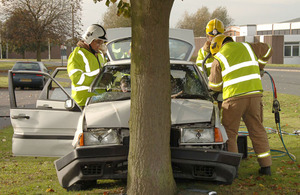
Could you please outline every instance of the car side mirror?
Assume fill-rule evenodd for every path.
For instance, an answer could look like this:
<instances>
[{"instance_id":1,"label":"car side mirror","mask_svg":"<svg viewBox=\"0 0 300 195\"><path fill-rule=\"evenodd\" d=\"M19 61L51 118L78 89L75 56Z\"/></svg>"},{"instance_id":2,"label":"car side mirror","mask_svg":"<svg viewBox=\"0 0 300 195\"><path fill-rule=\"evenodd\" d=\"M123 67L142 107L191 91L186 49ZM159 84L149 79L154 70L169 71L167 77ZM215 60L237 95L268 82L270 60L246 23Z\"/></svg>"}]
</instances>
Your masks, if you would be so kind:
<instances>
[{"instance_id":1,"label":"car side mirror","mask_svg":"<svg viewBox=\"0 0 300 195\"><path fill-rule=\"evenodd\" d=\"M70 99L67 99L65 102L65 103L64 107L68 110L72 110L75 106L75 104L74 100Z\"/></svg>"}]
</instances>

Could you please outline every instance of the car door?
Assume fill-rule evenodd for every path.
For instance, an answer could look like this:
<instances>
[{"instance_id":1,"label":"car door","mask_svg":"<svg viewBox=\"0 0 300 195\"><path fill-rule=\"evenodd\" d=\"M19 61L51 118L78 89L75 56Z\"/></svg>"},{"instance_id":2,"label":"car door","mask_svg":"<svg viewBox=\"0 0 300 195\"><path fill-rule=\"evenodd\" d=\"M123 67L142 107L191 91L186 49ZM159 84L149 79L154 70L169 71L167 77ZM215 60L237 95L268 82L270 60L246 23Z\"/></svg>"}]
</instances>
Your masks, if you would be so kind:
<instances>
[{"instance_id":1,"label":"car door","mask_svg":"<svg viewBox=\"0 0 300 195\"><path fill-rule=\"evenodd\" d=\"M38 72L49 79L42 90L19 90L14 88L13 79L14 71L10 70L8 74L9 84L10 108L10 117L14 132L12 140L12 151L14 156L62 156L73 150L72 143L78 120L81 114L81 109L71 98L71 83L67 73L66 68L59 68L54 71L52 75L45 73ZM18 74L34 74L34 71L19 71ZM65 105L67 102L74 106L66 108Z\"/></svg>"}]
</instances>

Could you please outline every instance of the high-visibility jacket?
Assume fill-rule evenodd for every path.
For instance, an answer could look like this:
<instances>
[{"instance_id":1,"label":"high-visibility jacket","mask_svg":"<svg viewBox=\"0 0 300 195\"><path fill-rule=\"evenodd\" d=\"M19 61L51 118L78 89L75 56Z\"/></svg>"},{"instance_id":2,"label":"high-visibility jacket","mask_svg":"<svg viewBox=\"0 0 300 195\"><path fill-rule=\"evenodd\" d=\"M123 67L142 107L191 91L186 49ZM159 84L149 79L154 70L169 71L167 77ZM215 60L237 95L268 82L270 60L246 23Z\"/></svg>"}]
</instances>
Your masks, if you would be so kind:
<instances>
[{"instance_id":1,"label":"high-visibility jacket","mask_svg":"<svg viewBox=\"0 0 300 195\"><path fill-rule=\"evenodd\" d=\"M207 55L209 53L207 52L203 49L203 46L198 52L198 56L196 62L196 63L201 72L203 73L202 65L203 61ZM210 57L206 60L204 68L205 66L207 74L208 78L209 77L212 63L214 60L214 59L212 56Z\"/></svg>"},{"instance_id":2,"label":"high-visibility jacket","mask_svg":"<svg viewBox=\"0 0 300 195\"><path fill-rule=\"evenodd\" d=\"M209 83L210 86L217 85L223 85L223 98L224 100L231 97L244 95L249 94L262 93L263 89L261 81L260 71L258 61L256 56L251 47L248 43L234 42L226 43L214 57L218 60L222 69L222 82L217 84Z\"/></svg>"},{"instance_id":3,"label":"high-visibility jacket","mask_svg":"<svg viewBox=\"0 0 300 195\"><path fill-rule=\"evenodd\" d=\"M68 74L72 82L72 98L77 102L79 106L85 106L86 101L88 97L95 95L94 93L89 93L88 90L91 84L99 73L101 69L106 62L106 60L103 55L99 53L97 57L92 53L86 49L80 47L76 47L70 55L68 59L68 63L67 68Z\"/></svg>"}]
</instances>

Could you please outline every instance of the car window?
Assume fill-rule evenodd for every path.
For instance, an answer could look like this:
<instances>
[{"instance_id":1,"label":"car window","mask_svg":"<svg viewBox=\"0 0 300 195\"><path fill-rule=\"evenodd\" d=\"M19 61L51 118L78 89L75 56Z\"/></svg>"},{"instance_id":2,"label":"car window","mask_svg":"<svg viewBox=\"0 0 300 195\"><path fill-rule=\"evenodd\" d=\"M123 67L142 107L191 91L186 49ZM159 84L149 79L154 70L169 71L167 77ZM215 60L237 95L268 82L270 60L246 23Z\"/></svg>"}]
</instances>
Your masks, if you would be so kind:
<instances>
[{"instance_id":1,"label":"car window","mask_svg":"<svg viewBox=\"0 0 300 195\"><path fill-rule=\"evenodd\" d=\"M171 64L171 68L170 72L171 76L171 89L172 97L181 98L189 98L204 99L208 99L211 97L210 96L203 80L199 75L193 65L177 64Z\"/></svg>"},{"instance_id":2,"label":"car window","mask_svg":"<svg viewBox=\"0 0 300 195\"><path fill-rule=\"evenodd\" d=\"M41 70L38 64L36 63L21 63L19 62L15 64L13 68L13 70L28 70L39 71Z\"/></svg>"},{"instance_id":3,"label":"car window","mask_svg":"<svg viewBox=\"0 0 300 195\"><path fill-rule=\"evenodd\" d=\"M127 39L123 39L111 42L107 45L109 54L110 54L110 57L113 61L118 60L130 59L131 57L131 40L132 39L128 38ZM181 40L169 38L170 59L173 60L187 60L191 51L193 47L190 43Z\"/></svg>"},{"instance_id":4,"label":"car window","mask_svg":"<svg viewBox=\"0 0 300 195\"><path fill-rule=\"evenodd\" d=\"M69 77L66 69L59 71L55 71L55 75L52 75L55 79L64 89L67 93L67 95L53 80L49 79L49 83L46 84L42 91L37 89L33 89L23 90L16 88L15 91L16 107L19 108L31 108L29 109L36 108L47 107L55 109L65 109L64 106L64 101L71 98L67 96L71 96L71 81ZM25 75L32 75L29 73ZM63 103L58 103L61 102Z\"/></svg>"},{"instance_id":5,"label":"car window","mask_svg":"<svg viewBox=\"0 0 300 195\"><path fill-rule=\"evenodd\" d=\"M186 42L180 40L174 39L169 39L170 58L172 60L187 60L188 57L192 49L192 45Z\"/></svg>"},{"instance_id":6,"label":"car window","mask_svg":"<svg viewBox=\"0 0 300 195\"><path fill-rule=\"evenodd\" d=\"M67 91L70 96L71 94L71 81L68 75L67 71L59 71L54 75L52 75L59 84ZM67 100L68 98L68 97L62 90L55 82L51 80L50 83L51 89L50 87L48 98L51 100Z\"/></svg>"},{"instance_id":7,"label":"car window","mask_svg":"<svg viewBox=\"0 0 300 195\"><path fill-rule=\"evenodd\" d=\"M92 92L96 94L96 95L92 97L90 101L91 103L107 101L115 101L125 99L130 99L131 86L130 83L130 65L120 65L116 66L105 66L102 71L101 74L96 81L93 86L93 88Z\"/></svg>"},{"instance_id":8,"label":"car window","mask_svg":"<svg viewBox=\"0 0 300 195\"><path fill-rule=\"evenodd\" d=\"M107 46L112 59L113 60L117 60L130 59L131 55L131 38L129 38L125 39L119 40L109 43Z\"/></svg>"},{"instance_id":9,"label":"car window","mask_svg":"<svg viewBox=\"0 0 300 195\"><path fill-rule=\"evenodd\" d=\"M130 99L131 86L130 83L130 65L116 65L118 66L106 65L103 69L99 76L93 85L92 92L97 94L90 98L90 103L93 103L109 101L115 101L127 99ZM171 95L177 95L173 97L180 98L210 99L210 96L203 80L199 75L196 70L195 66L191 65L179 64L172 64L170 72L171 84Z\"/></svg>"}]
</instances>

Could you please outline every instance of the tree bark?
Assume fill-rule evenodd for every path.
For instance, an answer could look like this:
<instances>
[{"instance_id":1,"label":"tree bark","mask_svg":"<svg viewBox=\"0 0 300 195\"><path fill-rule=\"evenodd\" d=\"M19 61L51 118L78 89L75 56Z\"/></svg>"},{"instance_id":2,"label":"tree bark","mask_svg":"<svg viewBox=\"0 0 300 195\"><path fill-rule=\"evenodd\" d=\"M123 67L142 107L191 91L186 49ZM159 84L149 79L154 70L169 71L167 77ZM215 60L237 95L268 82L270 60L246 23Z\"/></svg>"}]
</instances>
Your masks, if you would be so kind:
<instances>
[{"instance_id":1,"label":"tree bark","mask_svg":"<svg viewBox=\"0 0 300 195\"><path fill-rule=\"evenodd\" d=\"M37 61L41 61L41 41L38 40L36 43L37 44L36 49L36 53L37 57L36 55Z\"/></svg>"},{"instance_id":2,"label":"tree bark","mask_svg":"<svg viewBox=\"0 0 300 195\"><path fill-rule=\"evenodd\" d=\"M169 44L169 21L170 13L174 0L155 1L151 0L131 0L132 12L132 49L131 82L132 89L131 94L130 137L130 144L128 162L128 173L127 194L162 194L167 195L176 193L176 185L173 176L171 163L170 142L171 116L170 79Z\"/></svg>"}]
</instances>

